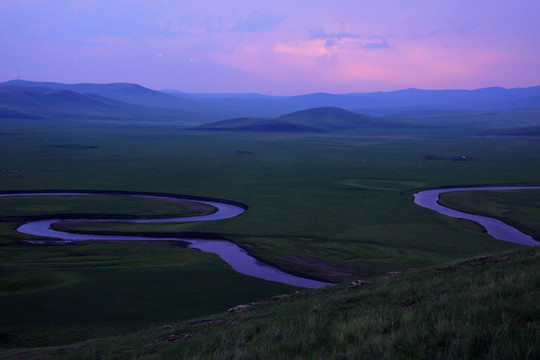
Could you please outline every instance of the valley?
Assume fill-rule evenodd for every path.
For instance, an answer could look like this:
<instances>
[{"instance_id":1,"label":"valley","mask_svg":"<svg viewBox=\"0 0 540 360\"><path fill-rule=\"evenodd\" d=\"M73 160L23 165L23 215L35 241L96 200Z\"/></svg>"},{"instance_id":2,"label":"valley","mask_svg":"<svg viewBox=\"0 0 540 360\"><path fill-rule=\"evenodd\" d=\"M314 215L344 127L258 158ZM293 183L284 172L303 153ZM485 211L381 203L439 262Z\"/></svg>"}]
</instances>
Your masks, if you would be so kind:
<instances>
[{"instance_id":1,"label":"valley","mask_svg":"<svg viewBox=\"0 0 540 360\"><path fill-rule=\"evenodd\" d=\"M0 345L8 355L15 349L62 346L103 336L129 336L132 332L210 316L241 304L264 301L276 295L307 291L298 287L239 274L216 254L190 249L167 238L225 239L245 250L256 259L296 276L337 284L337 290L354 280L373 282L397 272L424 271L462 261L523 251L523 246L493 239L475 222L448 217L413 204L414 193L428 189L465 186L538 186L540 157L539 142L533 131L538 125L535 109L434 111L382 116L363 114L329 105L263 117L213 121L177 121L177 109L170 113L173 118L151 121L146 115L135 120L94 117L90 113L46 118L0 118L2 135L0 169L1 192L71 192L156 193L197 198L227 199L248 208L242 216L210 222L125 223L125 217L153 218L212 213L214 209L183 204L180 208L152 199L99 198L81 201L77 196L0 198L0 279L0 307L12 310L1 314ZM41 219L57 219L59 215L67 219L83 215L95 219L120 215L119 222L61 222L53 225L54 230L89 234L133 236L148 235L163 241L126 240L94 241L57 245L38 245L51 239L19 233L16 229L25 222ZM540 191L530 189L525 197L518 190L514 198L497 196L497 202L485 198L487 209L469 209L472 200L443 199L459 209L484 213L507 219L535 236L534 224L539 210L533 201ZM526 215L515 217L497 210L502 202L511 209L525 208ZM334 290L308 290L319 301Z\"/></svg>"}]
</instances>

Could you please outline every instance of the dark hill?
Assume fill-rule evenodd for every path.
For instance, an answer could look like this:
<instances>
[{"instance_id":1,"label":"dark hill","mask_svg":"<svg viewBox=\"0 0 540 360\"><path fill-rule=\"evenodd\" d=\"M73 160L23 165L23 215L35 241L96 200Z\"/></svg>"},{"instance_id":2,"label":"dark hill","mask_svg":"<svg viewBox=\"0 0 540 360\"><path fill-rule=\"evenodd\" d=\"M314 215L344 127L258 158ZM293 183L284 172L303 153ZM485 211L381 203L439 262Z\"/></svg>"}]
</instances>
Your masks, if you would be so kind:
<instances>
[{"instance_id":1,"label":"dark hill","mask_svg":"<svg viewBox=\"0 0 540 360\"><path fill-rule=\"evenodd\" d=\"M261 118L235 118L201 125L195 128L197 130L228 131L248 131L291 132L316 132L321 131L316 128L300 124L291 123L285 120Z\"/></svg>"},{"instance_id":2,"label":"dark hill","mask_svg":"<svg viewBox=\"0 0 540 360\"><path fill-rule=\"evenodd\" d=\"M14 110L0 107L0 119L30 119L37 118L37 117L30 115Z\"/></svg>"},{"instance_id":3,"label":"dark hill","mask_svg":"<svg viewBox=\"0 0 540 360\"><path fill-rule=\"evenodd\" d=\"M192 101L187 102L173 96L146 88L137 84L125 83L98 84L88 83L66 84L51 82L35 82L19 80L8 81L0 84L1 89L6 87L13 88L25 89L31 92L51 92L61 90L74 92L82 95L95 94L112 99L124 102L129 104L161 107L179 109L186 105L192 105Z\"/></svg>"},{"instance_id":4,"label":"dark hill","mask_svg":"<svg viewBox=\"0 0 540 360\"><path fill-rule=\"evenodd\" d=\"M24 87L16 88L8 88L0 87L0 107L11 110L16 115L19 113L27 115L26 118L50 118L65 117L88 118L133 118L133 112L137 107L92 96L85 95L69 90L59 90L39 88ZM20 116L9 116L6 112L3 118L20 118Z\"/></svg>"},{"instance_id":5,"label":"dark hill","mask_svg":"<svg viewBox=\"0 0 540 360\"><path fill-rule=\"evenodd\" d=\"M329 132L350 130L407 127L394 120L390 120L380 117L373 117L349 111L336 107L319 107L295 112L281 116L275 119L259 118L242 118L230 119L206 124L196 127L197 130L242 131L268 131L291 132Z\"/></svg>"},{"instance_id":6,"label":"dark hill","mask_svg":"<svg viewBox=\"0 0 540 360\"><path fill-rule=\"evenodd\" d=\"M51 104L57 104L61 106L73 106L73 105L85 107L106 107L109 105L98 100L75 92L68 90L61 90L48 94L46 94L41 98Z\"/></svg>"},{"instance_id":7,"label":"dark hill","mask_svg":"<svg viewBox=\"0 0 540 360\"><path fill-rule=\"evenodd\" d=\"M283 120L298 124L301 124L326 130L330 130L345 129L386 126L388 125L385 120L381 118L377 118L357 113L337 107L319 107L315 108L299 111L284 115L278 118L278 120Z\"/></svg>"}]
</instances>

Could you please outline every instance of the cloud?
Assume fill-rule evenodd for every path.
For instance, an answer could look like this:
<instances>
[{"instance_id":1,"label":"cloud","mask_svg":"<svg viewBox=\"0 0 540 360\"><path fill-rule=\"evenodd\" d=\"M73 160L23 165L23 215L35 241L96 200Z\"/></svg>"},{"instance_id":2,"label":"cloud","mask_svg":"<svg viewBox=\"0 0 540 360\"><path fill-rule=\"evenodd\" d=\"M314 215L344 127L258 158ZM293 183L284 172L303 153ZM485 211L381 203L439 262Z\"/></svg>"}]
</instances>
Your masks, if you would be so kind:
<instances>
[{"instance_id":1,"label":"cloud","mask_svg":"<svg viewBox=\"0 0 540 360\"><path fill-rule=\"evenodd\" d=\"M478 26L476 25L466 24L461 26L448 29L436 28L429 31L423 32L416 32L409 35L414 40L421 40L440 37L448 37L456 35L460 37L465 37L474 35L477 30L478 32Z\"/></svg>"},{"instance_id":2,"label":"cloud","mask_svg":"<svg viewBox=\"0 0 540 360\"><path fill-rule=\"evenodd\" d=\"M346 32L334 32L328 33L321 29L310 31L310 39L325 40L327 48L329 51L336 50L337 47L352 46L357 46L360 48L371 50L393 48L386 39L386 37L376 35L368 37L369 42L366 42L366 38L354 33ZM371 39L379 40L377 41L372 41Z\"/></svg>"},{"instance_id":3,"label":"cloud","mask_svg":"<svg viewBox=\"0 0 540 360\"><path fill-rule=\"evenodd\" d=\"M274 15L268 14L264 14L253 12L248 16L242 19L236 21L236 22L230 29L230 31L242 32L253 33L261 33L272 29L278 26L282 23L283 19L281 16Z\"/></svg>"},{"instance_id":4,"label":"cloud","mask_svg":"<svg viewBox=\"0 0 540 360\"><path fill-rule=\"evenodd\" d=\"M274 46L274 50L278 53L294 55L312 58L315 58L330 55L330 51L327 49L325 41L320 39L313 40L305 41L300 40L283 43L279 43Z\"/></svg>"},{"instance_id":5,"label":"cloud","mask_svg":"<svg viewBox=\"0 0 540 360\"><path fill-rule=\"evenodd\" d=\"M316 30L310 30L310 39L325 40L326 42L326 47L330 48L338 44L343 42L343 40L357 39L361 37L355 33L340 32L328 33L321 29Z\"/></svg>"},{"instance_id":6,"label":"cloud","mask_svg":"<svg viewBox=\"0 0 540 360\"><path fill-rule=\"evenodd\" d=\"M343 32L331 33L327 33L323 30L321 29L317 29L319 30L311 30L310 32L312 40L313 39L334 40L340 40L346 38L358 38L361 36L351 33Z\"/></svg>"},{"instance_id":7,"label":"cloud","mask_svg":"<svg viewBox=\"0 0 540 360\"><path fill-rule=\"evenodd\" d=\"M365 49L375 50L380 49L385 49L392 48L392 46L390 46L385 38L379 37L379 41L377 42L372 42L364 44L363 47Z\"/></svg>"}]
</instances>

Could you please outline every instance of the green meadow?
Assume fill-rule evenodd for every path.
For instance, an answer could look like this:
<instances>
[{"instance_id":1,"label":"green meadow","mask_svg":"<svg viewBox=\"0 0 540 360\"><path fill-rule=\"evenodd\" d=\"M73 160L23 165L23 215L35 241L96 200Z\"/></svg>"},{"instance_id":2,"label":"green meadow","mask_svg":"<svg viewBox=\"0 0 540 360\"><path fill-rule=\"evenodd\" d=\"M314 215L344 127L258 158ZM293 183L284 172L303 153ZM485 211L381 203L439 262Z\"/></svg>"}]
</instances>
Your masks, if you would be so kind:
<instances>
[{"instance_id":1,"label":"green meadow","mask_svg":"<svg viewBox=\"0 0 540 360\"><path fill-rule=\"evenodd\" d=\"M492 239L476 224L447 217L419 207L411 201L415 190L455 185L539 185L540 144L528 138L455 136L396 130L350 134L293 134L189 131L173 125L131 124L75 121L1 120L0 190L103 190L168 193L224 199L247 204L248 212L236 218L204 223L127 224L123 223L84 224L59 224L64 230L135 232L178 234L193 232L219 234L247 249L253 255L280 268L309 277L334 282L375 278L390 272L430 267L463 259L514 250L522 247ZM167 216L176 212L211 211L163 204L149 199L137 199L136 205L125 199L96 201L70 198L44 199L22 198L0 199L0 308L10 310L0 312L0 346L5 348L58 345L92 338L120 334L216 313L233 306L296 290L296 288L240 275L214 255L188 249L175 242L85 242L61 246L36 246L19 241L30 238L14 231L24 219L69 212L99 216L122 213L131 216ZM471 161L451 160L464 155Z\"/></svg>"}]
</instances>

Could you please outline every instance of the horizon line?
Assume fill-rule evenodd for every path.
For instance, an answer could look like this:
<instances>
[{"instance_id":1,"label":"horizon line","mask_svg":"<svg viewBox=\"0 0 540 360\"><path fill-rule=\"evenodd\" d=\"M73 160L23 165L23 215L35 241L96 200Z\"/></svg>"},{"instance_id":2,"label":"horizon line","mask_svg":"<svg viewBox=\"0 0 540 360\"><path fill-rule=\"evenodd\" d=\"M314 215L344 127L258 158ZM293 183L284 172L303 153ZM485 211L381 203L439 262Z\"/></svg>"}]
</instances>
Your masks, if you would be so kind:
<instances>
[{"instance_id":1,"label":"horizon line","mask_svg":"<svg viewBox=\"0 0 540 360\"><path fill-rule=\"evenodd\" d=\"M145 86L135 82L109 82L105 83L97 82L79 82L69 83L54 81L45 81L27 80L18 78L0 82L2 84L16 82L39 83L47 84L45 83L64 85L70 86L87 84L94 85L115 85L122 84L139 86L154 91L167 93L168 92L176 92L184 94L201 95L224 95L228 94L235 95L255 95L271 97L292 97L321 94L328 95L346 95L365 94L388 93L412 90L427 91L474 91L490 89L498 89L509 90L526 89L540 87L540 84L531 86L508 87L500 86L489 86L469 89L461 88L416 88L414 87L402 88L395 90L381 90L361 92L349 92L337 93L322 91L318 91L303 93L292 95L279 95L264 93L249 91L227 92L211 91L207 92L193 91L185 91L177 89L166 88L162 89L157 89Z\"/></svg>"}]
</instances>

